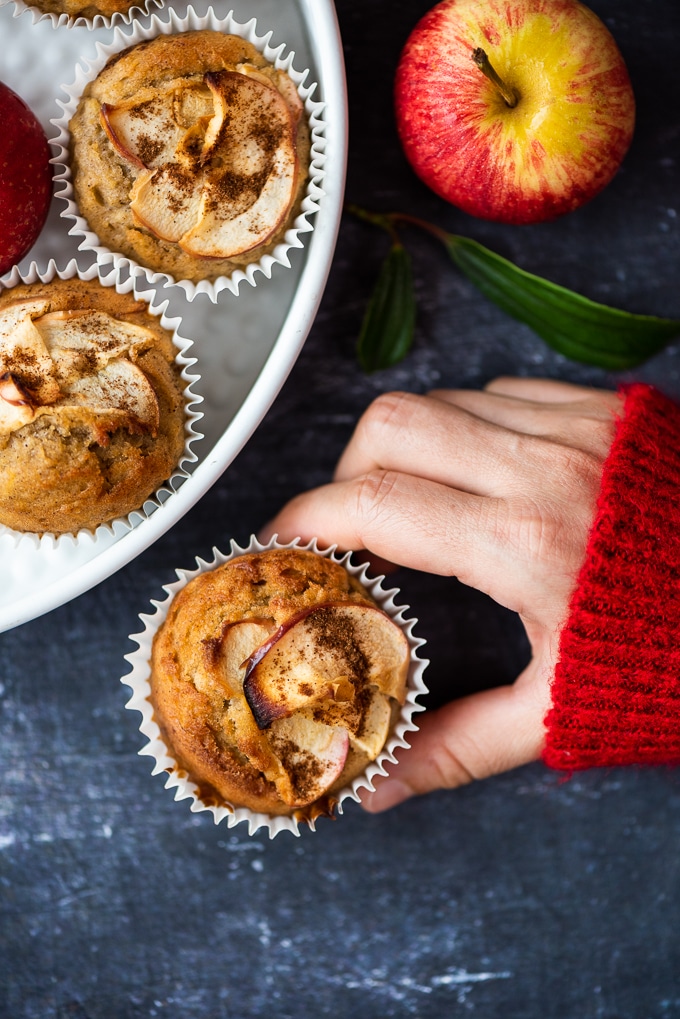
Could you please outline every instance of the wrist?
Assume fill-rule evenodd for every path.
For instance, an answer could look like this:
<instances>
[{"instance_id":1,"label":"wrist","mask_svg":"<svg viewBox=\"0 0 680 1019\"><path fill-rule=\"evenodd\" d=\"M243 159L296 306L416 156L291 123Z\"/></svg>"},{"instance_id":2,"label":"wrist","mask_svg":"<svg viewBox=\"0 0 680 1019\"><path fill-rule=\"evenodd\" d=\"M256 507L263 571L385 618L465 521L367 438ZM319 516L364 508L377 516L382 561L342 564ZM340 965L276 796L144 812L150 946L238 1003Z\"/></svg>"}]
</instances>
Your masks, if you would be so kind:
<instances>
[{"instance_id":1,"label":"wrist","mask_svg":"<svg viewBox=\"0 0 680 1019\"><path fill-rule=\"evenodd\" d=\"M546 717L546 743L542 759L552 767L569 770L597 766L637 763L680 763L680 408L649 386L637 385L626 388L624 408L603 473L596 514L567 621L560 638L559 658L551 689L552 705Z\"/></svg>"}]
</instances>

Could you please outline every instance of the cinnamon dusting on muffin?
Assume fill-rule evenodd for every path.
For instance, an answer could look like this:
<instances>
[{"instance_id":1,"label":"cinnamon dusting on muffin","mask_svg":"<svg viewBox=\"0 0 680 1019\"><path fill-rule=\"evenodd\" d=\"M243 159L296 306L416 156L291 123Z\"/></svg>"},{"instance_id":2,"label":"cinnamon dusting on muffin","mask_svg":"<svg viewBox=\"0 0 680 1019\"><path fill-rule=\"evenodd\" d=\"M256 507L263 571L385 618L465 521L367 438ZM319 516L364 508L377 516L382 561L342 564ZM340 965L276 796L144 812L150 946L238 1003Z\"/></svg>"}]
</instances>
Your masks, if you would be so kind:
<instances>
[{"instance_id":1,"label":"cinnamon dusting on muffin","mask_svg":"<svg viewBox=\"0 0 680 1019\"><path fill-rule=\"evenodd\" d=\"M88 85L70 125L73 150L74 186L81 212L105 244L149 267L187 280L213 279L258 260L281 240L299 210L308 173L309 135L303 104L289 75L271 65L247 41L209 29L157 37L112 57L97 79Z\"/></svg>"},{"instance_id":2,"label":"cinnamon dusting on muffin","mask_svg":"<svg viewBox=\"0 0 680 1019\"><path fill-rule=\"evenodd\" d=\"M184 447L184 399L172 339L143 303L94 281L56 280L48 284L39 283L7 289L0 297L0 521L15 530L60 533L89 528L140 507L174 470Z\"/></svg>"},{"instance_id":3,"label":"cinnamon dusting on muffin","mask_svg":"<svg viewBox=\"0 0 680 1019\"><path fill-rule=\"evenodd\" d=\"M229 806L246 806L253 810L309 819L332 811L336 794L381 752L392 717L391 703L403 699L409 651L404 634L376 605L356 579L331 559L296 549L280 549L244 555L194 578L177 594L153 643L151 693L155 718L179 767L204 788L207 783ZM261 679L261 707L265 713L260 720L246 687L266 664L266 674ZM386 653L373 662L374 645Z\"/></svg>"}]
</instances>

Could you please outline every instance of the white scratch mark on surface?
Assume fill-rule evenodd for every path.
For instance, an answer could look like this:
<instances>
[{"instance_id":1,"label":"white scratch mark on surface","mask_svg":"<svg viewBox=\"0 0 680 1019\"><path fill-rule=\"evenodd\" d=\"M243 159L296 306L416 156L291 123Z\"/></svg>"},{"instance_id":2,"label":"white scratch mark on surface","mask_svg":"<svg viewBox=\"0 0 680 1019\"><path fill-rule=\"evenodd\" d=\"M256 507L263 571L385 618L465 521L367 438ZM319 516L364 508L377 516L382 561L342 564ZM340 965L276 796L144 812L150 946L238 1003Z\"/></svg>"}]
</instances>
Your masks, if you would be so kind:
<instances>
[{"instance_id":1,"label":"white scratch mark on surface","mask_svg":"<svg viewBox=\"0 0 680 1019\"><path fill-rule=\"evenodd\" d=\"M256 842L239 842L235 839L230 839L230 842L218 841L217 843L218 847L230 852L236 853L252 851L259 852L263 852L265 847L261 844Z\"/></svg>"},{"instance_id":2,"label":"white scratch mark on surface","mask_svg":"<svg viewBox=\"0 0 680 1019\"><path fill-rule=\"evenodd\" d=\"M438 976L432 977L432 984L436 986L449 985L471 984L490 980L505 979L511 978L513 974L508 971L471 973L465 970L457 970Z\"/></svg>"},{"instance_id":3,"label":"white scratch mark on surface","mask_svg":"<svg viewBox=\"0 0 680 1019\"><path fill-rule=\"evenodd\" d=\"M340 984L347 989L380 992L395 1000L403 1000L409 991L426 995L441 987L457 988L457 1001L462 1004L474 984L493 980L510 979L513 975L511 971L487 972L470 972L464 969L455 969L443 974L435 975L425 982L419 982L410 977L404 977L393 981L379 971L373 971L372 975L359 978L348 975L336 977L332 982Z\"/></svg>"},{"instance_id":4,"label":"white scratch mark on surface","mask_svg":"<svg viewBox=\"0 0 680 1019\"><path fill-rule=\"evenodd\" d=\"M97 895L100 889L95 888L86 888L69 895L64 896L58 900L58 905L60 908L64 906L69 906L84 899Z\"/></svg>"}]
</instances>

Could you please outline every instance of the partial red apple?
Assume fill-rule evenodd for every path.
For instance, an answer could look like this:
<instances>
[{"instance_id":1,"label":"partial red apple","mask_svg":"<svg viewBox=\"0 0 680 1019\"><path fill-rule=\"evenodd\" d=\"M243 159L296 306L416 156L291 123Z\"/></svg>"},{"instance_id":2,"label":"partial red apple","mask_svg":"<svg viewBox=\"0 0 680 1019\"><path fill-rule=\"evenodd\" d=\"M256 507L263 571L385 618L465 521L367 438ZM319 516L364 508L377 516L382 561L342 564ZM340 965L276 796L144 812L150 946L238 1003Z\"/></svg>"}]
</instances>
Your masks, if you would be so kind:
<instances>
[{"instance_id":1,"label":"partial red apple","mask_svg":"<svg viewBox=\"0 0 680 1019\"><path fill-rule=\"evenodd\" d=\"M21 260L37 240L46 219L52 195L52 175L50 165L50 151L45 134L38 120L23 100L4 84L0 83L0 202L0 274L5 272Z\"/></svg>"},{"instance_id":2,"label":"partial red apple","mask_svg":"<svg viewBox=\"0 0 680 1019\"><path fill-rule=\"evenodd\" d=\"M396 72L395 95L397 125L404 151L415 172L438 195L472 215L486 219L519 224L546 221L577 208L598 194L612 180L632 140L635 115L634 96L624 60L611 34L595 14L577 0L442 0L421 19L408 38Z\"/></svg>"}]
</instances>

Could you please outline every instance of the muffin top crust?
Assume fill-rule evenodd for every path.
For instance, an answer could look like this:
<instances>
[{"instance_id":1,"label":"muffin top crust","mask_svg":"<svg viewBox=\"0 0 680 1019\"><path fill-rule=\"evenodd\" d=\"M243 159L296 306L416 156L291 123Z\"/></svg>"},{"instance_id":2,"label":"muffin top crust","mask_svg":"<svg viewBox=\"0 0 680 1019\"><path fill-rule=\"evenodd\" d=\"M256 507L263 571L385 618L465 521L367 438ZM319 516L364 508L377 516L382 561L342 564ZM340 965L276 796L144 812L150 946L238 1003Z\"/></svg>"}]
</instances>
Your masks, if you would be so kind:
<instances>
[{"instance_id":1,"label":"muffin top crust","mask_svg":"<svg viewBox=\"0 0 680 1019\"><path fill-rule=\"evenodd\" d=\"M382 749L399 704L404 699L409 650L403 632L382 612L359 582L334 560L295 548L245 554L196 577L178 592L154 641L151 666L151 697L156 721L177 763L200 787L202 799L271 814L294 814L301 818L332 810L333 795L359 774Z\"/></svg>"},{"instance_id":2,"label":"muffin top crust","mask_svg":"<svg viewBox=\"0 0 680 1019\"><path fill-rule=\"evenodd\" d=\"M73 186L80 211L103 244L153 270L187 280L216 279L259 259L277 245L298 213L308 177L309 130L302 102L290 75L268 63L254 46L237 36L207 29L157 37L113 56L94 81L87 85L70 125Z\"/></svg>"},{"instance_id":3,"label":"muffin top crust","mask_svg":"<svg viewBox=\"0 0 680 1019\"><path fill-rule=\"evenodd\" d=\"M0 522L19 531L62 533L90 528L136 509L174 471L184 449L184 386L175 362L176 350L172 338L143 302L93 281L58 280L9 288L0 295Z\"/></svg>"}]
</instances>

